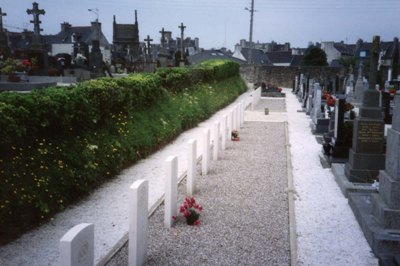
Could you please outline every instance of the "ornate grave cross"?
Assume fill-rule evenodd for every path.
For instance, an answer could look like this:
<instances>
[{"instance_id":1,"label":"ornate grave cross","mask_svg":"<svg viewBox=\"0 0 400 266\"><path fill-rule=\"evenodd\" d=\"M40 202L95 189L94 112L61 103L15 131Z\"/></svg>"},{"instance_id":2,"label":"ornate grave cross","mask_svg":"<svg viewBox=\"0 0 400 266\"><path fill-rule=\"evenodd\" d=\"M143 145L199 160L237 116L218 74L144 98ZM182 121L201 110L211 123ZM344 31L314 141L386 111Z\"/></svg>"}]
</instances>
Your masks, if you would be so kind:
<instances>
[{"instance_id":1,"label":"ornate grave cross","mask_svg":"<svg viewBox=\"0 0 400 266\"><path fill-rule=\"evenodd\" d=\"M183 40L184 36L184 30L186 27L182 22L181 24L178 28L182 29L181 30L181 61L184 61L184 44Z\"/></svg>"},{"instance_id":2,"label":"ornate grave cross","mask_svg":"<svg viewBox=\"0 0 400 266\"><path fill-rule=\"evenodd\" d=\"M34 2L33 4L33 8L31 9L27 9L27 11L26 11L28 15L33 15L33 20L32 20L29 22L34 24L34 30L35 42L38 43L39 43L40 39L40 31L42 31L42 29L40 29L40 24L41 22L39 18L39 15L43 15L45 14L45 10L43 9L39 9L39 7L38 3Z\"/></svg>"},{"instance_id":3,"label":"ornate grave cross","mask_svg":"<svg viewBox=\"0 0 400 266\"><path fill-rule=\"evenodd\" d=\"M1 7L0 9L0 32L3 32L3 16L7 16L7 13L3 13Z\"/></svg>"},{"instance_id":4,"label":"ornate grave cross","mask_svg":"<svg viewBox=\"0 0 400 266\"><path fill-rule=\"evenodd\" d=\"M149 42L153 41L153 38L152 40L148 34L146 39L143 40L147 42L146 49L147 50L147 54L150 55L150 47L151 43Z\"/></svg>"},{"instance_id":5,"label":"ornate grave cross","mask_svg":"<svg viewBox=\"0 0 400 266\"><path fill-rule=\"evenodd\" d=\"M164 49L165 47L164 48L165 38L165 32L163 27L162 30L158 33L161 33L161 48Z\"/></svg>"}]
</instances>

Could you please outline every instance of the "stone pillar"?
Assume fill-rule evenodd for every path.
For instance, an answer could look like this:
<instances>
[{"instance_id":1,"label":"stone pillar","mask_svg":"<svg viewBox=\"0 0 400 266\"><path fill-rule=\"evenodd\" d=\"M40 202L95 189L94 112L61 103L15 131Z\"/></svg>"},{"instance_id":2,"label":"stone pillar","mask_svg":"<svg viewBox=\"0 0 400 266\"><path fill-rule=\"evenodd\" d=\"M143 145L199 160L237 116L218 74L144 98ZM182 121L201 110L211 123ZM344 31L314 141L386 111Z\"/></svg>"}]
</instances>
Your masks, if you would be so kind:
<instances>
[{"instance_id":1,"label":"stone pillar","mask_svg":"<svg viewBox=\"0 0 400 266\"><path fill-rule=\"evenodd\" d=\"M353 137L353 141L352 148L349 153L349 161L345 166L345 174L348 180L352 182L360 183L371 182L378 177L379 170L384 169L385 160L384 147L384 123L381 110L379 106L379 93L375 88L377 72L377 65L379 53L379 49L380 37L374 36L373 45L371 52L371 57L369 81L369 89L364 92L362 105L359 111L359 116L354 120Z\"/></svg>"}]
</instances>

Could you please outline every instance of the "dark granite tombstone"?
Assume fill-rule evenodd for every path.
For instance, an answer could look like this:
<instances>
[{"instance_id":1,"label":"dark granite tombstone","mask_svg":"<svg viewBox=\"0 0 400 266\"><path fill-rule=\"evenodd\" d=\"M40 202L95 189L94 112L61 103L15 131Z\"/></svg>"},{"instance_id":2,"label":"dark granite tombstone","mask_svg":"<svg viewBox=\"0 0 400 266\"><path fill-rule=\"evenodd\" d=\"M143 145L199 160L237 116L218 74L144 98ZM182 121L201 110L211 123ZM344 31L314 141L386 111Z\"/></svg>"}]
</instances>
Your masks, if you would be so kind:
<instances>
[{"instance_id":1,"label":"dark granite tombstone","mask_svg":"<svg viewBox=\"0 0 400 266\"><path fill-rule=\"evenodd\" d=\"M352 208L361 227L375 255L379 257L381 261L381 265L394 265L395 257L400 257L400 152L400 95L395 95L395 107L392 128L388 130L387 137L387 149L385 169L379 172L379 193L353 193L349 194L349 203Z\"/></svg>"},{"instance_id":2,"label":"dark granite tombstone","mask_svg":"<svg viewBox=\"0 0 400 266\"><path fill-rule=\"evenodd\" d=\"M310 84L310 77L311 76L307 75L307 79L304 92L303 95L304 95L303 98L303 102L302 106L304 110L305 109L307 105L308 97L309 88Z\"/></svg>"},{"instance_id":3,"label":"dark granite tombstone","mask_svg":"<svg viewBox=\"0 0 400 266\"><path fill-rule=\"evenodd\" d=\"M382 98L381 96L382 102L382 106L385 124L391 124L392 122L392 108L391 106L394 96L387 92L383 91L381 92Z\"/></svg>"},{"instance_id":4,"label":"dark granite tombstone","mask_svg":"<svg viewBox=\"0 0 400 266\"><path fill-rule=\"evenodd\" d=\"M372 182L378 176L379 170L384 169L385 158L384 149L384 123L379 105L379 93L375 88L377 72L377 65L379 53L379 48L380 40L379 36L375 36L373 42L373 46L371 50L371 55L369 89L364 92L363 101L359 111L359 116L354 120L353 137L353 141L352 148L349 153L349 161L345 167L345 175L350 182L355 182L359 183Z\"/></svg>"},{"instance_id":5,"label":"dark granite tombstone","mask_svg":"<svg viewBox=\"0 0 400 266\"><path fill-rule=\"evenodd\" d=\"M334 135L332 139L331 146L332 146L330 162L333 163L339 162L340 163L346 162L349 155L349 150L351 146L352 142L349 136L352 131L353 125L353 121L349 120L345 121L344 117L345 111L345 107L346 103L345 96L338 96L338 99L336 103L334 120L335 122L334 131Z\"/></svg>"}]
</instances>

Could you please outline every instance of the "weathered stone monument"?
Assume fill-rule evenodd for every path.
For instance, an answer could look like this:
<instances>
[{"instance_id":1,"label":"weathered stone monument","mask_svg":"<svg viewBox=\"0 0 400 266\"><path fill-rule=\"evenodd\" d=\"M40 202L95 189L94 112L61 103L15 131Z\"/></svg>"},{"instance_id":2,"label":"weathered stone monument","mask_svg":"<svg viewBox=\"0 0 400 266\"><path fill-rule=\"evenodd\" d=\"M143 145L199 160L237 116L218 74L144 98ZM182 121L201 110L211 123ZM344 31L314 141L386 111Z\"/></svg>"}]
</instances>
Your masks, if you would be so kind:
<instances>
[{"instance_id":1,"label":"weathered stone monument","mask_svg":"<svg viewBox=\"0 0 400 266\"><path fill-rule=\"evenodd\" d=\"M168 56L169 58L169 54L168 51L165 46L166 41L165 36L166 33L163 27L162 29L159 33L161 34L161 38L160 41L161 47L160 51L158 55L158 59L161 67L167 67L169 63Z\"/></svg>"},{"instance_id":2,"label":"weathered stone monument","mask_svg":"<svg viewBox=\"0 0 400 266\"><path fill-rule=\"evenodd\" d=\"M380 40L379 36L375 36L373 40L373 45L371 51L371 59L369 81L369 89L364 92L362 104L359 111L359 116L354 120L353 139L353 146L349 153L349 161L345 167L345 175L350 182L364 183L371 182L377 178L379 170L384 169L385 158L384 151L384 123L381 110L379 106L379 93L375 88L377 77L377 65L379 53L379 48Z\"/></svg>"},{"instance_id":3,"label":"weathered stone monument","mask_svg":"<svg viewBox=\"0 0 400 266\"><path fill-rule=\"evenodd\" d=\"M181 67L185 66L185 58L184 41L184 30L186 27L182 22L181 24L178 28L181 30L180 49L180 53L179 66Z\"/></svg>"},{"instance_id":4,"label":"weathered stone monument","mask_svg":"<svg viewBox=\"0 0 400 266\"><path fill-rule=\"evenodd\" d=\"M34 1L32 9L27 9L26 11L28 15L33 15L33 20L29 21L34 24L34 31L32 43L30 43L29 48L28 55L29 53L29 58L33 59L33 58L37 60L38 64L37 66L39 70L43 70L43 69L47 70L48 64L48 54L46 50L40 33L42 30L40 27L41 22L39 16L45 14L45 10L39 8L39 4Z\"/></svg>"},{"instance_id":5,"label":"weathered stone monument","mask_svg":"<svg viewBox=\"0 0 400 266\"><path fill-rule=\"evenodd\" d=\"M357 80L356 79L355 90L354 95L352 101L354 104L358 106L361 105L364 91L364 86L362 74L362 64L359 65Z\"/></svg>"},{"instance_id":6,"label":"weathered stone monument","mask_svg":"<svg viewBox=\"0 0 400 266\"><path fill-rule=\"evenodd\" d=\"M147 72L151 73L154 72L155 68L153 60L151 47L151 43L153 40L153 38L152 40L148 34L146 39L143 40L146 42L146 51L144 67L144 71Z\"/></svg>"},{"instance_id":7,"label":"weathered stone monument","mask_svg":"<svg viewBox=\"0 0 400 266\"><path fill-rule=\"evenodd\" d=\"M400 152L400 95L395 95L395 107L392 128L388 130L387 137L387 148L385 169L379 172L379 193L349 193L349 203L352 208L368 242L376 256L380 258L382 265L400 265ZM394 263L397 259L397 264Z\"/></svg>"},{"instance_id":8,"label":"weathered stone monument","mask_svg":"<svg viewBox=\"0 0 400 266\"><path fill-rule=\"evenodd\" d=\"M0 56L4 56L9 54L10 52L8 45L7 37L3 27L3 17L8 15L5 12L4 14L1 8L0 9Z\"/></svg>"}]
</instances>

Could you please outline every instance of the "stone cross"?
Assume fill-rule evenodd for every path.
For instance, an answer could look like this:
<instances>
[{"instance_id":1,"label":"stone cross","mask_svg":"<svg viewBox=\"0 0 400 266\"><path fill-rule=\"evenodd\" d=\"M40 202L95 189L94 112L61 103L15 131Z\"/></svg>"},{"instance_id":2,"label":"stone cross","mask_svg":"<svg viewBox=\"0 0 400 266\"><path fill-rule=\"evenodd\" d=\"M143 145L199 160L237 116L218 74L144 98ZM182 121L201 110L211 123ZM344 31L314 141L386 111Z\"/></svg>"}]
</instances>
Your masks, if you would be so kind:
<instances>
[{"instance_id":1,"label":"stone cross","mask_svg":"<svg viewBox=\"0 0 400 266\"><path fill-rule=\"evenodd\" d=\"M380 54L380 37L378 36L374 36L372 44L371 53L370 67L369 82L369 89L371 90L375 90L375 86L377 81L377 76L378 62Z\"/></svg>"},{"instance_id":2,"label":"stone cross","mask_svg":"<svg viewBox=\"0 0 400 266\"><path fill-rule=\"evenodd\" d=\"M3 16L7 16L7 13L3 13L1 7L0 9L0 32L3 32Z\"/></svg>"},{"instance_id":3,"label":"stone cross","mask_svg":"<svg viewBox=\"0 0 400 266\"><path fill-rule=\"evenodd\" d=\"M183 42L184 34L184 30L186 27L182 22L181 24L178 28L182 29L181 30L181 61L185 60L184 59L184 40Z\"/></svg>"},{"instance_id":4,"label":"stone cross","mask_svg":"<svg viewBox=\"0 0 400 266\"><path fill-rule=\"evenodd\" d=\"M165 32L163 27L162 30L158 33L161 33L161 48L164 49L165 47L164 48L165 40Z\"/></svg>"},{"instance_id":5,"label":"stone cross","mask_svg":"<svg viewBox=\"0 0 400 266\"><path fill-rule=\"evenodd\" d=\"M147 42L146 48L148 56L149 54L150 56L150 51L151 41L153 41L153 38L152 40L148 34L146 39L143 40Z\"/></svg>"},{"instance_id":6,"label":"stone cross","mask_svg":"<svg viewBox=\"0 0 400 266\"><path fill-rule=\"evenodd\" d=\"M41 22L39 18L39 15L44 15L45 13L46 12L42 9L39 9L39 4L35 2L33 4L33 8L31 9L27 9L27 14L31 15L32 13L33 17L33 20L29 21L34 24L34 33L35 39L34 39L36 43L39 43L40 33L41 30L42 32L42 29L40 29L40 24Z\"/></svg>"}]
</instances>

